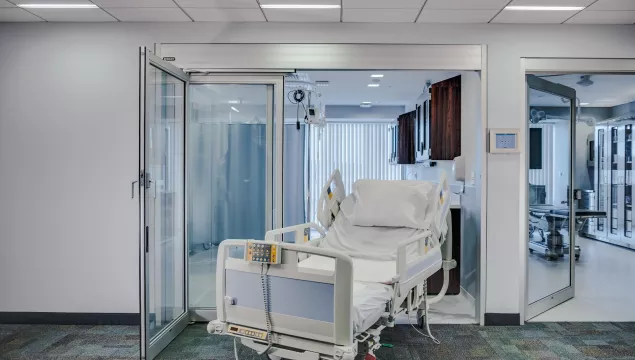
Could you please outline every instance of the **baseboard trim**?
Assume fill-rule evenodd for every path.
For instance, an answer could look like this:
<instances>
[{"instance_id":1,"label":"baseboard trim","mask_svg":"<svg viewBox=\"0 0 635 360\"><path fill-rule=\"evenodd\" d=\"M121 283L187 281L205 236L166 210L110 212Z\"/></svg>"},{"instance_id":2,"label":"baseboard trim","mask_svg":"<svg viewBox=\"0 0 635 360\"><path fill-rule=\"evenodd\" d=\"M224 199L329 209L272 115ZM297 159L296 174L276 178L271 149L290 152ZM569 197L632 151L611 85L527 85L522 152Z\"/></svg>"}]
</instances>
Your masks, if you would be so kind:
<instances>
[{"instance_id":1,"label":"baseboard trim","mask_svg":"<svg viewBox=\"0 0 635 360\"><path fill-rule=\"evenodd\" d=\"M140 325L140 314L136 313L65 313L43 312L0 312L0 324L40 324L65 325Z\"/></svg>"},{"instance_id":2,"label":"baseboard trim","mask_svg":"<svg viewBox=\"0 0 635 360\"><path fill-rule=\"evenodd\" d=\"M484 318L485 322L485 326L520 326L520 314L516 313L486 313Z\"/></svg>"}]
</instances>

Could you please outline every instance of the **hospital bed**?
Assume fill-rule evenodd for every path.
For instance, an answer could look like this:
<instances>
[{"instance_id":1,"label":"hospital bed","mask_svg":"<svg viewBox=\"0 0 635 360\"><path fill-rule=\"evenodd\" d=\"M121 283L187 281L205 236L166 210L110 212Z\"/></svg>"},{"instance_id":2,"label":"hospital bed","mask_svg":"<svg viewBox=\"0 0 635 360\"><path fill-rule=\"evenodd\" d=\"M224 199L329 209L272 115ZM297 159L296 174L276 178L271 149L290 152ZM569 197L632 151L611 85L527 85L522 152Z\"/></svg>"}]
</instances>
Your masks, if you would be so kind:
<instances>
[{"instance_id":1,"label":"hospital bed","mask_svg":"<svg viewBox=\"0 0 635 360\"><path fill-rule=\"evenodd\" d=\"M427 336L433 339L427 321L429 305L440 300L447 289L450 270L457 266L451 254L450 195L448 182L444 174L438 185L419 181L384 181L364 180L356 182L352 193L346 196L339 171L335 171L325 185L318 201L318 219L321 225L310 223L266 232L265 241L226 240L220 244L217 267L217 320L210 322L207 327L208 333L234 336L234 348L238 338L245 345L270 358L351 360L358 355L374 358L373 352L380 347L380 335L383 329L395 326L396 316L401 313L416 314L419 327L427 329ZM427 299L427 279L440 269L444 269L444 283L441 293L433 299ZM318 239L308 239L312 229L321 235ZM290 234L294 234L294 243L287 242Z\"/></svg>"},{"instance_id":2,"label":"hospital bed","mask_svg":"<svg viewBox=\"0 0 635 360\"><path fill-rule=\"evenodd\" d=\"M569 243L565 242L561 231L568 226L570 211L568 207L558 207L550 205L533 205L529 207L529 249L531 253L537 252L552 260L556 260L569 253L570 249ZM587 210L578 209L575 213L577 228L582 228L588 219L597 218L605 218L607 215L605 211ZM581 248L576 245L574 249L575 260L579 260L581 253ZM540 241L533 239L533 235L537 230L540 235ZM569 234L573 233L569 230Z\"/></svg>"}]
</instances>

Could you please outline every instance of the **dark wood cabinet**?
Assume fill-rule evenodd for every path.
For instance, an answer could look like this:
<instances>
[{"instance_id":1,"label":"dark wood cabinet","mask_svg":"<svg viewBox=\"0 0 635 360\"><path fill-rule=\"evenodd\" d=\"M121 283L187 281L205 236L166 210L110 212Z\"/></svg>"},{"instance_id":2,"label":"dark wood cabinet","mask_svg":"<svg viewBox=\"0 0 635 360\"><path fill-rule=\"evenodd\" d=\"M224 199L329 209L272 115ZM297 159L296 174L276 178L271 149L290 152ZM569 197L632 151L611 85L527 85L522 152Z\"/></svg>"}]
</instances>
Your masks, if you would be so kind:
<instances>
[{"instance_id":1,"label":"dark wood cabinet","mask_svg":"<svg viewBox=\"0 0 635 360\"><path fill-rule=\"evenodd\" d=\"M398 139L397 144L398 148L397 161L398 164L414 164L416 157L415 131L416 111L413 111L400 115L398 119Z\"/></svg>"},{"instance_id":2,"label":"dark wood cabinet","mask_svg":"<svg viewBox=\"0 0 635 360\"><path fill-rule=\"evenodd\" d=\"M461 75L453 78L433 84L430 91L430 133L429 137L430 149L430 160L452 160L456 157L461 155Z\"/></svg>"},{"instance_id":3,"label":"dark wood cabinet","mask_svg":"<svg viewBox=\"0 0 635 360\"><path fill-rule=\"evenodd\" d=\"M458 265L449 272L450 278L448 289L446 295L458 295L460 292L460 270L461 262L460 264L461 244L461 209L451 209L452 225L452 233L453 237L452 242L452 255ZM443 270L441 269L428 279L428 295L437 295L441 290L444 281Z\"/></svg>"}]
</instances>

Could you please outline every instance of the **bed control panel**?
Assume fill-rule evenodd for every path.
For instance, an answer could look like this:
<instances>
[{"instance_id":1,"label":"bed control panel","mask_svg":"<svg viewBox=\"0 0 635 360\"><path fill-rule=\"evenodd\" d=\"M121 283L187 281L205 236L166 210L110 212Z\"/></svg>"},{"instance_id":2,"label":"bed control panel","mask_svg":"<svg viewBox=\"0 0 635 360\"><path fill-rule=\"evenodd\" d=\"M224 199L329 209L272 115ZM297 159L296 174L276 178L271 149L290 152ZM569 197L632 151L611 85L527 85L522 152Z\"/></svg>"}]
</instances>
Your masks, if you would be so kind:
<instances>
[{"instance_id":1,"label":"bed control panel","mask_svg":"<svg viewBox=\"0 0 635 360\"><path fill-rule=\"evenodd\" d=\"M267 332L265 331L254 329L236 325L229 325L228 329L228 333L233 334L240 336L254 338L262 340L267 340Z\"/></svg>"},{"instance_id":2,"label":"bed control panel","mask_svg":"<svg viewBox=\"0 0 635 360\"><path fill-rule=\"evenodd\" d=\"M271 264L280 264L281 260L281 250L278 243L273 242L255 241L247 241L247 250L245 253L245 260L249 262Z\"/></svg>"}]
</instances>

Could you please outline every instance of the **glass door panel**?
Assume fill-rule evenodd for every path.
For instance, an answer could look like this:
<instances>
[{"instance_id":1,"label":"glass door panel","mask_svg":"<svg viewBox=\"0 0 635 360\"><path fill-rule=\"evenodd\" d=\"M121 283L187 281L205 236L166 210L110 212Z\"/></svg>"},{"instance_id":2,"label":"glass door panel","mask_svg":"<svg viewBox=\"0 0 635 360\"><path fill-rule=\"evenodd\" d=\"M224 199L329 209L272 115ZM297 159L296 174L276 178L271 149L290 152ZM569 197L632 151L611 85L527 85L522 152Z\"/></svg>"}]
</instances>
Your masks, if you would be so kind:
<instances>
[{"instance_id":1,"label":"glass door panel","mask_svg":"<svg viewBox=\"0 0 635 360\"><path fill-rule=\"evenodd\" d=\"M142 299L142 356L152 360L187 324L187 314L188 310L186 294L187 282L185 271L186 267L185 218L185 119L187 76L181 71L155 57L147 49L142 49L142 92L143 96L141 130L141 174L140 181L142 198L141 202L143 238L142 243Z\"/></svg>"},{"instance_id":2,"label":"glass door panel","mask_svg":"<svg viewBox=\"0 0 635 360\"><path fill-rule=\"evenodd\" d=\"M283 76L239 76L235 75L203 76L193 76L189 89L188 144L188 221L187 225L189 248L189 303L192 319L199 321L210 321L215 319L216 297L216 267L218 244L227 239L250 239L263 240L268 229L282 226L275 218L275 210L281 202L273 195L281 195L274 192L274 165L278 155L274 136L283 124L281 102L274 101L276 95L282 100L283 88ZM239 252L232 256L243 257Z\"/></svg>"},{"instance_id":3,"label":"glass door panel","mask_svg":"<svg viewBox=\"0 0 635 360\"><path fill-rule=\"evenodd\" d=\"M529 203L528 213L529 217L529 249L527 271L527 306L526 319L530 319L539 314L573 297L574 291L574 267L576 255L580 255L575 246L575 201L573 201L573 192L576 175L575 167L576 101L575 90L558 84L552 83L536 76L528 75L528 117L531 128L540 128L544 134L541 141L530 141L528 146L529 154L539 154L542 159L540 166L532 165L529 188L544 189L545 204ZM549 115L555 108L559 111L558 115Z\"/></svg>"},{"instance_id":4,"label":"glass door panel","mask_svg":"<svg viewBox=\"0 0 635 360\"><path fill-rule=\"evenodd\" d=\"M215 308L216 257L219 244L226 239L263 239L267 229L266 222L267 183L266 176L267 85L229 84L193 84L190 88L191 115L189 119L189 207L189 221L188 225L190 248L189 273L190 281L190 305L194 308Z\"/></svg>"}]
</instances>

